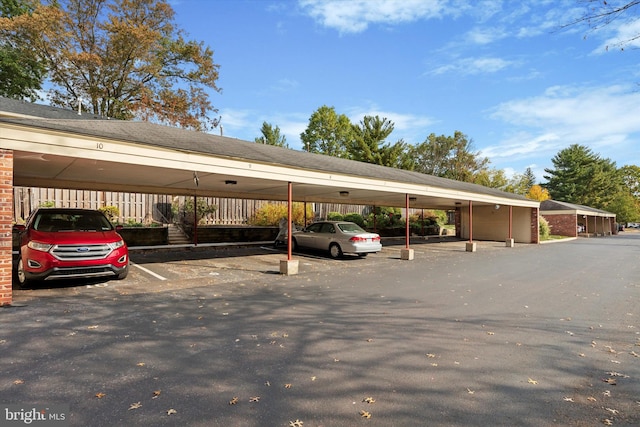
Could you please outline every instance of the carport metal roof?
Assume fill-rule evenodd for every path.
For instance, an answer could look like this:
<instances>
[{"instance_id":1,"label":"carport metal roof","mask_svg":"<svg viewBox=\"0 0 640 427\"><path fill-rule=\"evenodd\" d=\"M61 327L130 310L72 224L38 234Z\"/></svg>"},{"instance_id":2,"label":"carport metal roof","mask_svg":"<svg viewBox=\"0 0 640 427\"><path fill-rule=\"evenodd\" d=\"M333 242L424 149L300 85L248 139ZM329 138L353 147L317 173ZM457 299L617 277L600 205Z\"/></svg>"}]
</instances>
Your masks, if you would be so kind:
<instances>
[{"instance_id":1,"label":"carport metal roof","mask_svg":"<svg viewBox=\"0 0 640 427\"><path fill-rule=\"evenodd\" d=\"M23 107L0 97L0 147L14 150L14 185L148 193L194 195L274 200L287 200L287 182L293 183L293 199L297 201L346 203L385 206L405 206L406 194L411 197L411 208L451 209L470 203L538 207L539 203L517 195L478 185L456 181L408 171L244 141L237 139L142 122L95 119L68 111L28 103ZM49 108L44 118L35 117L39 107Z\"/></svg>"}]
</instances>

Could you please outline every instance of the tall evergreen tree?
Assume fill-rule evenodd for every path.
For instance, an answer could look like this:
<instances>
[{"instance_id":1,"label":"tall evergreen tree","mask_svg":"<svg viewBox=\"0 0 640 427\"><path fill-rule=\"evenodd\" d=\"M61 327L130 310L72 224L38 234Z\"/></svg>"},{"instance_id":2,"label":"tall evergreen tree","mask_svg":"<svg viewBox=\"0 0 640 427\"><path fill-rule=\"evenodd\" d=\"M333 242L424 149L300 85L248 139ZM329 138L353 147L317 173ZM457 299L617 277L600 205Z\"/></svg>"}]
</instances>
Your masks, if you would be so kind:
<instances>
[{"instance_id":1,"label":"tall evergreen tree","mask_svg":"<svg viewBox=\"0 0 640 427\"><path fill-rule=\"evenodd\" d=\"M620 187L621 182L614 162L608 159L603 159L585 146L574 144L557 153L552 160L554 169L544 169L547 174L543 177L548 180L546 186L552 199L599 208L606 209L608 204L613 200Z\"/></svg>"},{"instance_id":2,"label":"tall evergreen tree","mask_svg":"<svg viewBox=\"0 0 640 427\"><path fill-rule=\"evenodd\" d=\"M262 136L255 138L255 142L258 143L282 147L288 147L285 136L281 134L280 128L277 126L274 127L270 124L264 121L261 130Z\"/></svg>"},{"instance_id":3,"label":"tall evergreen tree","mask_svg":"<svg viewBox=\"0 0 640 427\"><path fill-rule=\"evenodd\" d=\"M378 116L365 116L361 122L357 125L353 125L353 139L351 144L347 148L349 158L359 161L403 169L409 169L414 165L407 153L407 145L401 140L393 144L385 142L394 129L394 124L386 118L381 118Z\"/></svg>"}]
</instances>

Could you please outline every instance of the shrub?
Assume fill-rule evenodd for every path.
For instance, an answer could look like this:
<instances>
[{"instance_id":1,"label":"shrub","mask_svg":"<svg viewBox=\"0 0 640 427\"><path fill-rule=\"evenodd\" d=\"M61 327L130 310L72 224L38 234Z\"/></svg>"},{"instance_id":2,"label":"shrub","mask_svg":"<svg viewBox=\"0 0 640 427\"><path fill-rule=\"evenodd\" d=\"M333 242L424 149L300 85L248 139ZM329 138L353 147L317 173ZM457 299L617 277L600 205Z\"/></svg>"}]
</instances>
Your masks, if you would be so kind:
<instances>
[{"instance_id":1,"label":"shrub","mask_svg":"<svg viewBox=\"0 0 640 427\"><path fill-rule=\"evenodd\" d=\"M114 206L105 206L98 209L101 212L106 215L109 220L113 223L117 217L119 217L120 213L118 207Z\"/></svg>"},{"instance_id":2,"label":"shrub","mask_svg":"<svg viewBox=\"0 0 640 427\"><path fill-rule=\"evenodd\" d=\"M259 226L278 226L281 219L285 218L286 219L288 215L288 208L286 204L269 203L264 205L254 213L254 214L248 221L249 224ZM292 206L292 219L295 224L301 226L304 224L305 213L304 210L304 203L298 202L294 202ZM307 219L313 219L313 211L310 205L307 205Z\"/></svg>"},{"instance_id":3,"label":"shrub","mask_svg":"<svg viewBox=\"0 0 640 427\"><path fill-rule=\"evenodd\" d=\"M541 240L545 240L549 238L551 231L550 226L548 222L544 217L540 216L539 219L539 230L540 238Z\"/></svg>"},{"instance_id":4,"label":"shrub","mask_svg":"<svg viewBox=\"0 0 640 427\"><path fill-rule=\"evenodd\" d=\"M373 229L374 227L378 229L387 228L392 228L401 226L405 223L401 216L401 208L383 207L376 207L373 213L369 214L366 219L366 224L367 228Z\"/></svg>"},{"instance_id":5,"label":"shrub","mask_svg":"<svg viewBox=\"0 0 640 427\"><path fill-rule=\"evenodd\" d=\"M349 221L355 223L364 228L366 226L364 218L361 214L355 213L348 213L344 216L343 220L345 221Z\"/></svg>"},{"instance_id":6,"label":"shrub","mask_svg":"<svg viewBox=\"0 0 640 427\"><path fill-rule=\"evenodd\" d=\"M329 212L327 215L327 220L332 221L340 221L344 220L344 216L338 212Z\"/></svg>"},{"instance_id":7,"label":"shrub","mask_svg":"<svg viewBox=\"0 0 640 427\"><path fill-rule=\"evenodd\" d=\"M180 218L180 213L183 213L183 221L188 224L193 224L194 210L194 201L192 197L186 197L182 206L180 206L179 201L175 201L172 205L172 214L174 218ZM217 205L209 205L205 199L201 198L197 198L197 202L196 215L198 223L208 215L214 213L217 209Z\"/></svg>"}]
</instances>

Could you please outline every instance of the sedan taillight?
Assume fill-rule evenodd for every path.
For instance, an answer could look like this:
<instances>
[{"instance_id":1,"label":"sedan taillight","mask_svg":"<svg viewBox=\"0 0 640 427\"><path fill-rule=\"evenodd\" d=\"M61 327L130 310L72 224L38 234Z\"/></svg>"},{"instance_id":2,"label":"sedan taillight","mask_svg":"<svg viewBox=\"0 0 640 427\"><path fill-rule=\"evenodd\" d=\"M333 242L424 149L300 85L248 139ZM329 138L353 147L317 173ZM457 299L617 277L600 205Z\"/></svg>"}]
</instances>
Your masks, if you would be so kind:
<instances>
[{"instance_id":1,"label":"sedan taillight","mask_svg":"<svg viewBox=\"0 0 640 427\"><path fill-rule=\"evenodd\" d=\"M373 237L366 237L358 236L354 236L349 239L352 242L365 242L369 241L376 242L380 241L380 236L377 235Z\"/></svg>"}]
</instances>

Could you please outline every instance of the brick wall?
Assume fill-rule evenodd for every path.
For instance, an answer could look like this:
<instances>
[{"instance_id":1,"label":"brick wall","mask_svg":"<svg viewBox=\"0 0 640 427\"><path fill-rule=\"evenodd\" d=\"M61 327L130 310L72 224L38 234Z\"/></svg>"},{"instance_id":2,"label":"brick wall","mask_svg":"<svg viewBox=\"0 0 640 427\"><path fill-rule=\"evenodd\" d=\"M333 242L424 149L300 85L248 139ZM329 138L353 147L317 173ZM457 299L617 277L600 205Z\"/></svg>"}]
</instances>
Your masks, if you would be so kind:
<instances>
[{"instance_id":1,"label":"brick wall","mask_svg":"<svg viewBox=\"0 0 640 427\"><path fill-rule=\"evenodd\" d=\"M538 216L539 214L539 209L537 208L531 208L531 243L538 244L539 242L539 220Z\"/></svg>"},{"instance_id":2,"label":"brick wall","mask_svg":"<svg viewBox=\"0 0 640 427\"><path fill-rule=\"evenodd\" d=\"M551 234L563 236L573 237L577 237L577 222L575 214L561 214L559 215L550 215L544 216L548 222L551 228Z\"/></svg>"},{"instance_id":3,"label":"brick wall","mask_svg":"<svg viewBox=\"0 0 640 427\"><path fill-rule=\"evenodd\" d=\"M12 301L12 230L13 208L13 150L0 149L0 306L10 305Z\"/></svg>"}]
</instances>

